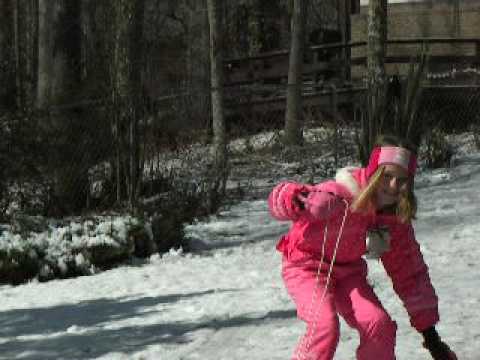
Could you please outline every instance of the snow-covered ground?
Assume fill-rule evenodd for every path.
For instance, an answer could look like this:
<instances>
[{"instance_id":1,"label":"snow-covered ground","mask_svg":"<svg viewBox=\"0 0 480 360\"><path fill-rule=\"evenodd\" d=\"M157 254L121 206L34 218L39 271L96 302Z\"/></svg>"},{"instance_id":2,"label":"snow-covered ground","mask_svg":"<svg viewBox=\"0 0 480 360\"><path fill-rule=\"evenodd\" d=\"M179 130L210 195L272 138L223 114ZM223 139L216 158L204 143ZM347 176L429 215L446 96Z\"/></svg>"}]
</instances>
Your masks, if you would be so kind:
<instances>
[{"instance_id":1,"label":"snow-covered ground","mask_svg":"<svg viewBox=\"0 0 480 360\"><path fill-rule=\"evenodd\" d=\"M286 294L280 276L280 256L275 250L275 244L280 234L287 230L288 224L276 222L269 217L265 200L243 202L221 212L207 221L188 226L188 232L201 251L191 254L173 252L94 275L43 283L33 282L19 286L0 286L0 359L53 360L57 359L148 360L193 360L197 359L228 360L287 360L305 326L296 319L294 306ZM416 232L440 300L441 321L438 326L439 332L463 360L476 360L480 358L480 294L478 235L480 231L480 155L469 150L460 153L453 169L420 172L417 182L417 193L420 205ZM370 279L378 295L399 326L396 353L399 360L429 359L428 353L421 347L421 337L410 327L407 316L381 266L376 261L369 261ZM342 321L342 336L336 355L337 360L353 360L359 337Z\"/></svg>"}]
</instances>

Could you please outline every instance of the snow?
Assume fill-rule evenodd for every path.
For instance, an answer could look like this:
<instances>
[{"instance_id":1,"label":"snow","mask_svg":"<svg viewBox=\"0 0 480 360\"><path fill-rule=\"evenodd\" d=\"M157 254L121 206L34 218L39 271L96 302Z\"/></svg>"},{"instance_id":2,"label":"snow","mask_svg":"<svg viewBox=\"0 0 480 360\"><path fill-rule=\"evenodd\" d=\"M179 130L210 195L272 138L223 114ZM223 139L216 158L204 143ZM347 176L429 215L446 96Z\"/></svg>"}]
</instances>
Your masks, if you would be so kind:
<instances>
[{"instance_id":1,"label":"snow","mask_svg":"<svg viewBox=\"0 0 480 360\"><path fill-rule=\"evenodd\" d=\"M39 275L43 278L49 278L57 266L61 274L67 274L70 270L87 274L93 274L97 270L81 252L90 250L94 248L105 247L109 249L120 249L129 247L128 233L134 226L140 227L139 220L130 216L98 216L85 219L77 218L59 224L51 220L45 220L44 230L39 232L23 231L19 234L11 228L16 226L3 225L0 229L0 250L1 254L22 254L30 259L35 260L41 257L40 265L42 269ZM153 235L150 224L142 225L151 239Z\"/></svg>"},{"instance_id":2,"label":"snow","mask_svg":"<svg viewBox=\"0 0 480 360\"><path fill-rule=\"evenodd\" d=\"M295 309L283 286L280 275L280 256L274 248L278 237L288 229L288 224L273 221L268 214L265 199L238 203L205 220L185 227L197 251L190 253L173 251L162 256L156 255L144 261L136 260L124 266L93 275L41 283L36 281L17 286L0 286L0 359L50 360L55 359L149 360L241 359L270 360L288 359L305 326L296 318ZM480 352L480 290L478 273L480 218L480 154L465 144L458 150L454 168L420 172L416 183L419 202L419 215L414 227L439 297L441 320L437 327L440 334L463 360L478 360ZM398 324L396 355L399 360L429 359L428 353L421 347L421 338L410 325L405 311L391 287L390 281L377 261L369 260L369 278L383 304ZM354 360L358 335L342 321L342 333L335 360ZM74 241L88 242L87 231L82 231L82 237ZM124 232L118 223L118 237ZM91 237L99 235L93 230Z\"/></svg>"}]
</instances>

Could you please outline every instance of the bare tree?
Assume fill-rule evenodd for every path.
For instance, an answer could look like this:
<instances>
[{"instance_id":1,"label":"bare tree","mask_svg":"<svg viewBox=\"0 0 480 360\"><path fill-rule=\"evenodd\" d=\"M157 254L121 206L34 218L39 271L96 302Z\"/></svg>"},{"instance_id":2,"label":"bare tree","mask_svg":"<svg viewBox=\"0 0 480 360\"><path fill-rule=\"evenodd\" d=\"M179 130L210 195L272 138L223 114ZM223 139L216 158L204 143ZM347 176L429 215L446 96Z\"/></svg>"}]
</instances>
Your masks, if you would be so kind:
<instances>
[{"instance_id":1,"label":"bare tree","mask_svg":"<svg viewBox=\"0 0 480 360\"><path fill-rule=\"evenodd\" d=\"M129 0L117 0L111 3L112 8L113 22L111 37L111 59L112 69L111 76L112 96L111 103L114 111L113 124L113 131L115 139L116 155L115 163L116 171L116 185L117 201L120 202L126 194L131 209L135 206L138 193L140 176L138 126L140 116L139 111L140 81L141 61L133 60L142 58L141 54L142 48L141 43L143 28L144 0L133 2Z\"/></svg>"},{"instance_id":2,"label":"bare tree","mask_svg":"<svg viewBox=\"0 0 480 360\"><path fill-rule=\"evenodd\" d=\"M285 120L285 129L284 142L288 145L300 145L303 141L302 124L302 76L303 66L304 40L306 9L306 0L293 0L293 11L291 21L291 40L289 60L289 65L287 91L287 98Z\"/></svg>"},{"instance_id":3,"label":"bare tree","mask_svg":"<svg viewBox=\"0 0 480 360\"><path fill-rule=\"evenodd\" d=\"M0 53L0 82L2 86L0 89L0 109L4 108L5 109L14 107L15 101L15 28L15 19L16 7L13 0L5 0L0 3L0 47L2 50Z\"/></svg>"},{"instance_id":4,"label":"bare tree","mask_svg":"<svg viewBox=\"0 0 480 360\"><path fill-rule=\"evenodd\" d=\"M370 0L369 3L367 38L367 79L368 77L367 112L363 118L362 129L363 132L360 149L360 157L363 163L368 162L368 156L377 136L383 129L383 124L385 112L387 86L384 59L385 59L387 32L387 0Z\"/></svg>"},{"instance_id":5,"label":"bare tree","mask_svg":"<svg viewBox=\"0 0 480 360\"><path fill-rule=\"evenodd\" d=\"M39 38L38 42L39 46L38 54L39 58L38 71L38 81L36 101L36 106L42 108L50 104L52 89L52 82L55 76L58 75L54 70L53 62L54 54L54 25L58 21L56 9L57 2L45 0L39 0Z\"/></svg>"},{"instance_id":6,"label":"bare tree","mask_svg":"<svg viewBox=\"0 0 480 360\"><path fill-rule=\"evenodd\" d=\"M85 0L81 0L81 7L79 11L80 15L81 42L79 70L80 80L82 84L82 91L90 98L106 97L108 92L109 74L109 60L108 47L111 42L109 28L112 24L110 5L108 1Z\"/></svg>"},{"instance_id":7,"label":"bare tree","mask_svg":"<svg viewBox=\"0 0 480 360\"><path fill-rule=\"evenodd\" d=\"M192 0L186 2L186 14L187 20L186 35L186 65L187 83L197 87L199 82L203 85L205 79L210 80L209 43L209 30L208 13L206 10L206 1L202 0Z\"/></svg>"},{"instance_id":8,"label":"bare tree","mask_svg":"<svg viewBox=\"0 0 480 360\"><path fill-rule=\"evenodd\" d=\"M223 61L224 55L223 30L221 14L220 1L216 0L207 0L208 15L210 31L210 58L211 96L212 116L213 140L212 155L214 160L209 187L209 211L213 211L220 205L221 201L225 194L228 175L228 169L227 164L228 158L226 132L224 108L224 88L223 90L224 76Z\"/></svg>"},{"instance_id":9,"label":"bare tree","mask_svg":"<svg viewBox=\"0 0 480 360\"><path fill-rule=\"evenodd\" d=\"M38 59L36 108L44 108L52 104L56 105L60 102L64 102L67 98L71 103L79 89L80 79L79 59L81 51L80 9L80 2L73 0L58 0L54 1L44 0L38 0L39 19L38 44Z\"/></svg>"},{"instance_id":10,"label":"bare tree","mask_svg":"<svg viewBox=\"0 0 480 360\"><path fill-rule=\"evenodd\" d=\"M223 69L223 51L222 28L222 24L220 16L220 8L218 0L207 0L210 29L210 49L211 71L211 94L212 110L214 154L217 164L224 166L226 162L226 131L225 126L224 103L223 78L224 78Z\"/></svg>"},{"instance_id":11,"label":"bare tree","mask_svg":"<svg viewBox=\"0 0 480 360\"><path fill-rule=\"evenodd\" d=\"M351 0L339 0L337 4L338 18L338 27L340 32L341 42L344 46L350 41L351 33L351 26L350 15L352 11L352 4ZM351 54L350 48L346 47L341 48L340 56L342 63L342 69L341 74L342 81L345 81L350 78L350 67L347 63L347 59L349 59Z\"/></svg>"},{"instance_id":12,"label":"bare tree","mask_svg":"<svg viewBox=\"0 0 480 360\"><path fill-rule=\"evenodd\" d=\"M15 16L15 51L16 73L16 93L17 97L16 101L17 109L26 113L30 113L33 108L36 90L36 82L37 56L38 48L37 44L38 24L38 1L32 0L16 1Z\"/></svg>"}]
</instances>

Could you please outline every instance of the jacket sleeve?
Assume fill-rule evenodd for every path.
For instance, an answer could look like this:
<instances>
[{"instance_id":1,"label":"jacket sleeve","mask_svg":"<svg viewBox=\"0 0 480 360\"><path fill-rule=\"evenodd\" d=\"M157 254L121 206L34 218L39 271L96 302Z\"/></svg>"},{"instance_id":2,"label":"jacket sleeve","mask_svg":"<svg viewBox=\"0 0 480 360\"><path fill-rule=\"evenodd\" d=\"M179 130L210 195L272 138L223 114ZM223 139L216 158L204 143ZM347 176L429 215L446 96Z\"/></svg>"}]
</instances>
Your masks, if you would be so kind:
<instances>
[{"instance_id":1,"label":"jacket sleeve","mask_svg":"<svg viewBox=\"0 0 480 360\"><path fill-rule=\"evenodd\" d=\"M308 186L293 182L282 182L274 187L268 198L268 204L271 216L280 221L297 221L301 214L300 204L296 201L296 197L302 192L307 191L307 187Z\"/></svg>"},{"instance_id":2,"label":"jacket sleeve","mask_svg":"<svg viewBox=\"0 0 480 360\"><path fill-rule=\"evenodd\" d=\"M303 214L307 220L312 221L325 220L333 214L340 208L344 208L344 204L341 198L330 192L322 191L310 191L307 196L298 195L300 198L304 205L305 210Z\"/></svg>"},{"instance_id":3,"label":"jacket sleeve","mask_svg":"<svg viewBox=\"0 0 480 360\"><path fill-rule=\"evenodd\" d=\"M430 327L439 321L438 305L438 299L430 279L427 266L424 261L420 249L419 245L415 238L414 230L411 224L407 225L399 224L396 230L391 233L391 250L385 253L381 258L383 265L392 281L394 289L402 301L409 315L411 324L416 330L420 332Z\"/></svg>"}]
</instances>

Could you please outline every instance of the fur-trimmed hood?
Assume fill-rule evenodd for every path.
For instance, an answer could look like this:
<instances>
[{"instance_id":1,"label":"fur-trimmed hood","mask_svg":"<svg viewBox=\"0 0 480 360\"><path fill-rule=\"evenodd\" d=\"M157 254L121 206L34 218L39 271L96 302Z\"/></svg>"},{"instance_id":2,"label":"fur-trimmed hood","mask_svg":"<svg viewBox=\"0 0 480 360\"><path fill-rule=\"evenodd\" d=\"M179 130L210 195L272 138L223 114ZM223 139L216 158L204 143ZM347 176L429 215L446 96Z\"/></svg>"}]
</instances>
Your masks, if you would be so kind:
<instances>
[{"instance_id":1,"label":"fur-trimmed hood","mask_svg":"<svg viewBox=\"0 0 480 360\"><path fill-rule=\"evenodd\" d=\"M338 170L335 177L335 181L340 184L347 188L352 195L353 198L358 195L360 191L360 185L353 174L360 169L353 167L345 167Z\"/></svg>"},{"instance_id":2,"label":"fur-trimmed hood","mask_svg":"<svg viewBox=\"0 0 480 360\"><path fill-rule=\"evenodd\" d=\"M367 181L364 168L352 167L346 167L338 170L334 180L329 181L319 184L314 187L317 191L324 191L332 193L345 199L351 201L355 198L366 185Z\"/></svg>"}]
</instances>

